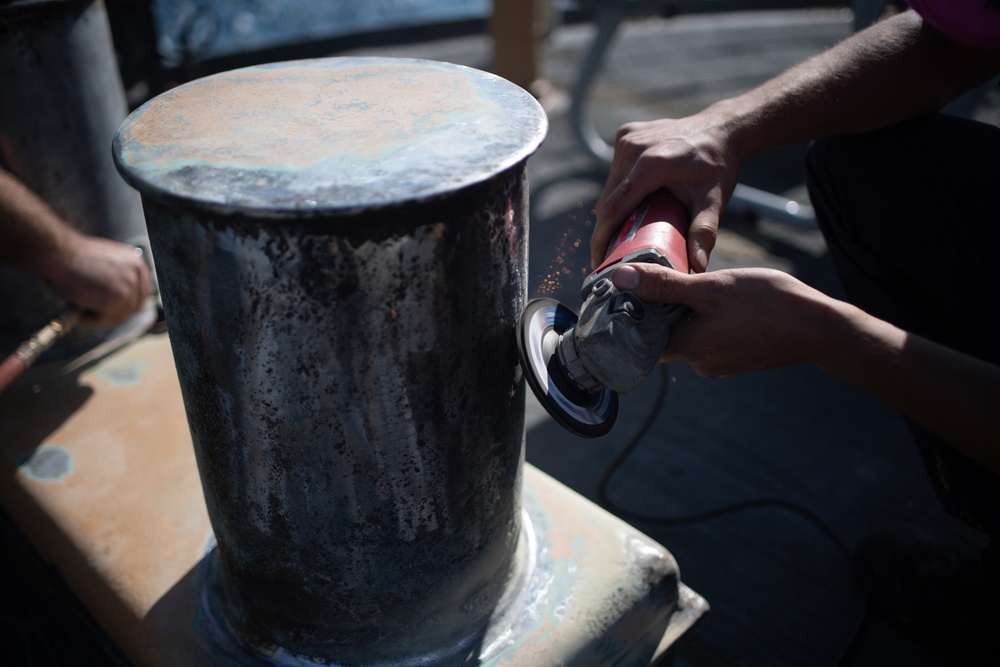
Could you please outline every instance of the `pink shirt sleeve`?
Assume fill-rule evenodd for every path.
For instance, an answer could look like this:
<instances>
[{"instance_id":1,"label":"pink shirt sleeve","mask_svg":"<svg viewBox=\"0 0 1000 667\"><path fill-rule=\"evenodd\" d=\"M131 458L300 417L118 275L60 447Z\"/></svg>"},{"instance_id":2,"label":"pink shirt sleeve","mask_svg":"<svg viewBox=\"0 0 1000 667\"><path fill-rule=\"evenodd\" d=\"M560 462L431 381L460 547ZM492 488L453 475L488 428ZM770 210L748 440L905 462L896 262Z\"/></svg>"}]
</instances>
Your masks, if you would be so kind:
<instances>
[{"instance_id":1,"label":"pink shirt sleeve","mask_svg":"<svg viewBox=\"0 0 1000 667\"><path fill-rule=\"evenodd\" d=\"M977 46L1000 49L1000 0L908 0L909 5L928 23L957 41Z\"/></svg>"}]
</instances>

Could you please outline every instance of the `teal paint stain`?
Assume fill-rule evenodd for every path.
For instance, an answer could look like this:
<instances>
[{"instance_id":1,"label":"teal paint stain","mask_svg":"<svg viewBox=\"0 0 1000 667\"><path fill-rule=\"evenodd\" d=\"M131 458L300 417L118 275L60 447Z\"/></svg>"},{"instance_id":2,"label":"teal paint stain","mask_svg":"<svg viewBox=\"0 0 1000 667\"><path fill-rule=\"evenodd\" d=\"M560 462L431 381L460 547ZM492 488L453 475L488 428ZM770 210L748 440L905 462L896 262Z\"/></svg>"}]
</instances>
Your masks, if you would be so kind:
<instances>
[{"instance_id":1,"label":"teal paint stain","mask_svg":"<svg viewBox=\"0 0 1000 667\"><path fill-rule=\"evenodd\" d=\"M144 362L125 362L104 367L97 371L97 375L108 380L115 385L124 386L137 384L140 380L143 373L149 370L149 364Z\"/></svg>"},{"instance_id":2,"label":"teal paint stain","mask_svg":"<svg viewBox=\"0 0 1000 667\"><path fill-rule=\"evenodd\" d=\"M24 473L30 480L44 482L54 482L59 481L73 473L73 456L66 448L59 446L45 445L19 458L17 463L18 469Z\"/></svg>"}]
</instances>

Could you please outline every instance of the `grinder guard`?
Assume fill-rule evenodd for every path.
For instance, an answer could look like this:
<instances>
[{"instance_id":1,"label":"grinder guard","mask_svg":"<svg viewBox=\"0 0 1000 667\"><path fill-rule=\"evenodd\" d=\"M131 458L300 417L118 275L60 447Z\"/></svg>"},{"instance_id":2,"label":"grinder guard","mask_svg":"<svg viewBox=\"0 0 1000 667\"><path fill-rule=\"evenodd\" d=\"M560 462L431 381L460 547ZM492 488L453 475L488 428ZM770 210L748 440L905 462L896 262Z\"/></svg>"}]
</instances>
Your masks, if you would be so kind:
<instances>
[{"instance_id":1,"label":"grinder guard","mask_svg":"<svg viewBox=\"0 0 1000 667\"><path fill-rule=\"evenodd\" d=\"M617 394L629 392L639 385L656 365L668 342L671 328L688 310L685 306L644 302L631 292L618 290L609 278L614 267L623 262L652 262L680 271L688 272L686 240L689 216L683 205L667 191L659 191L646 199L625 221L601 266L584 280L582 294L584 301L578 321L573 312L550 299L537 299L529 303L522 314L518 335L518 349L528 382L536 396L553 418L571 431L586 437L598 437L610 431L617 416ZM593 411L593 405L609 406L604 410Z\"/></svg>"},{"instance_id":2,"label":"grinder guard","mask_svg":"<svg viewBox=\"0 0 1000 667\"><path fill-rule=\"evenodd\" d=\"M617 290L608 278L597 282L581 309L580 318L572 334L582 364L599 385L620 394L627 393L637 387L656 365L669 339L670 328L686 309L675 305L644 302L632 293Z\"/></svg>"}]
</instances>

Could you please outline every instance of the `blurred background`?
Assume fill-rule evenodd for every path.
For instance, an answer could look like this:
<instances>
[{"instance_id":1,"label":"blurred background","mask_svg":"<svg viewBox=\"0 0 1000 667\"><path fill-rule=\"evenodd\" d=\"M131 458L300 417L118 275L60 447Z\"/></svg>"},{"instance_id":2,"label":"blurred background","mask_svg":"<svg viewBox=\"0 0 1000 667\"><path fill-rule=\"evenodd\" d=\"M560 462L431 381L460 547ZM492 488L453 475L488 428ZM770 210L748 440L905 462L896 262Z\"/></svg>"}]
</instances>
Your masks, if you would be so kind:
<instances>
[{"instance_id":1,"label":"blurred background","mask_svg":"<svg viewBox=\"0 0 1000 667\"><path fill-rule=\"evenodd\" d=\"M558 427L529 397L527 460L583 495L628 520L672 551L686 583L708 600L713 609L682 642L676 664L702 667L740 665L957 665L947 653L925 648L868 605L853 578L848 553L866 533L895 525L919 525L975 549L980 538L940 512L905 427L895 413L865 394L810 367L790 367L727 380L702 379L683 365L656 372L636 391L622 398L622 413L614 432L599 441L584 441ZM900 10L899 3L692 0L106 0L125 90L132 107L180 83L225 69L278 60L349 55L375 55L442 60L493 71L532 91L550 114L549 137L529 163L531 194L530 253L531 295L552 296L578 310L580 282L587 271L592 209L603 187L607 164L595 153L623 121L682 116L746 90L844 38L883 14ZM0 653L17 665L123 665L128 663L4 516ZM822 237L809 220L786 220L734 205L726 214L711 267L766 266L782 269L834 297L842 294ZM740 182L807 207L802 168L803 145L755 157L743 169ZM1000 119L997 89L984 89L959 112L996 124Z\"/></svg>"}]
</instances>

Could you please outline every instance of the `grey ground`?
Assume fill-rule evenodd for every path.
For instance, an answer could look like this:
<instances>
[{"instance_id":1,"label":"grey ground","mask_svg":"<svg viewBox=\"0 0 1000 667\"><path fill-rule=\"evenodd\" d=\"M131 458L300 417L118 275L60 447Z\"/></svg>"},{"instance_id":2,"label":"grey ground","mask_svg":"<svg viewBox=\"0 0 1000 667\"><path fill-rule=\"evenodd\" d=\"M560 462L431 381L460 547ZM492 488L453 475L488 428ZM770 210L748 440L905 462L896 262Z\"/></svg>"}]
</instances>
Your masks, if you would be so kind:
<instances>
[{"instance_id":1,"label":"grey ground","mask_svg":"<svg viewBox=\"0 0 1000 667\"><path fill-rule=\"evenodd\" d=\"M748 507L720 517L671 527L635 520L634 524L666 546L677 558L685 582L708 599L713 610L683 642L678 663L700 667L746 665L832 665L851 641L865 601L853 580L848 559L803 513L819 516L850 549L869 531L900 523L927 526L975 547L978 537L940 512L904 424L894 411L849 385L803 365L728 379L703 379L683 364L669 367L668 396L658 403L659 380L655 373L637 390L623 398L619 423L608 437L594 441L578 439L554 423L533 399L528 404L527 460L594 501L602 475L648 415L656 413L652 426L609 483L608 494L618 509L658 517L680 517L756 499L777 499L780 503ZM628 22L610 51L591 101L598 129L609 138L621 122L683 115L751 87L851 34L851 14L844 9L822 9L698 15ZM579 282L586 268L592 209L606 177L573 140L567 106L556 103L550 110L551 128L546 142L528 164L531 187L530 269L533 295L551 295L577 310ZM772 221L725 218L711 267L768 266L787 271L828 294L841 296L840 286L818 230L796 230ZM870 614L846 665L951 665L947 657L918 646L876 611ZM559 89L570 90L594 30L588 25L555 26L549 39L543 74ZM742 182L803 198L802 146L762 156L745 165ZM469 37L404 47L350 52L440 59L490 69L490 44L483 37ZM982 119L997 122L997 96L994 90L975 112Z\"/></svg>"}]
</instances>

